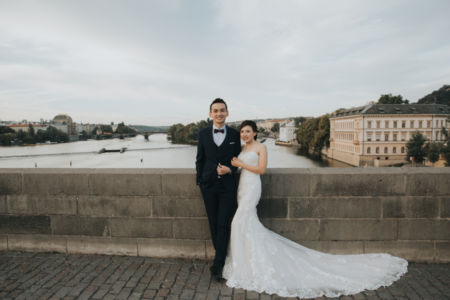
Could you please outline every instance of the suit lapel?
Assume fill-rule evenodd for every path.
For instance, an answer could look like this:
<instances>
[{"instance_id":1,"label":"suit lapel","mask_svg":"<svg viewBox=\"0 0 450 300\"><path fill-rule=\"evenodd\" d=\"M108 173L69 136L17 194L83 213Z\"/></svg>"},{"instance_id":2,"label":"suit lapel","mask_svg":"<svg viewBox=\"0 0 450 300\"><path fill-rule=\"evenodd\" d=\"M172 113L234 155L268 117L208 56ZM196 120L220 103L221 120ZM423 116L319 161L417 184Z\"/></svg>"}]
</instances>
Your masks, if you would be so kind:
<instances>
[{"instance_id":1,"label":"suit lapel","mask_svg":"<svg viewBox=\"0 0 450 300\"><path fill-rule=\"evenodd\" d=\"M222 144L221 145L221 146L225 146L227 142L228 143L230 139L230 129L227 125L226 127L226 135L224 140Z\"/></svg>"},{"instance_id":2,"label":"suit lapel","mask_svg":"<svg viewBox=\"0 0 450 300\"><path fill-rule=\"evenodd\" d=\"M209 147L213 150L214 154L216 157L217 149L218 148L214 141L213 135L212 130L213 132L213 128L214 127L210 126L207 134L207 141L209 145Z\"/></svg>"}]
</instances>

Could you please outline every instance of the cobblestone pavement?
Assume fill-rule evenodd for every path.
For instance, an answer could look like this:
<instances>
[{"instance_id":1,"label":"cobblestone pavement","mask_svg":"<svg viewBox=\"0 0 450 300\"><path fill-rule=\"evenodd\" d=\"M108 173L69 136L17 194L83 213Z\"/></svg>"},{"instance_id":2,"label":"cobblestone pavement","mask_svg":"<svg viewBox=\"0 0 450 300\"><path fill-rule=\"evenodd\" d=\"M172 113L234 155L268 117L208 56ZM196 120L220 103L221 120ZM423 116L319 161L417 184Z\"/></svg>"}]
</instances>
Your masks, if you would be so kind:
<instances>
[{"instance_id":1,"label":"cobblestone pavement","mask_svg":"<svg viewBox=\"0 0 450 300\"><path fill-rule=\"evenodd\" d=\"M212 280L209 271L209 263L204 261L173 259L160 259L137 257L90 255L70 255L47 253L0 252L0 299L209 299L284 299L280 297L229 288L223 283L218 283ZM407 274L398 281L389 287L365 292L351 296L345 296L338 299L450 299L450 264L425 264L411 263ZM323 297L317 299L327 299Z\"/></svg>"}]
</instances>

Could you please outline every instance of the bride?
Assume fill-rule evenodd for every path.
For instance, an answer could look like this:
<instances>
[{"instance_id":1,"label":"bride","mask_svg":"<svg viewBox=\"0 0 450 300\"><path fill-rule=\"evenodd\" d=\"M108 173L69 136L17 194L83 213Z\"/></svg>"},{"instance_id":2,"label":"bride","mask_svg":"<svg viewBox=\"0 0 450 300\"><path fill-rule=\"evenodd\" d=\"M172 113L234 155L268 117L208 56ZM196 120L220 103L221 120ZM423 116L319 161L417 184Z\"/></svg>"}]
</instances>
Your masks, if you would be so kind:
<instances>
[{"instance_id":1,"label":"bride","mask_svg":"<svg viewBox=\"0 0 450 300\"><path fill-rule=\"evenodd\" d=\"M240 137L246 143L239 156L232 159L232 166L242 168L238 190L238 207L232 222L230 244L228 254L223 271L223 277L227 280L226 284L230 287L239 288L287 297L313 298L322 296L333 297L355 294L365 290L373 290L383 286L388 286L401 277L407 270L407 260L382 253L349 255L334 255L313 250L291 241L265 228L258 219L256 207L259 201L261 193L261 186L260 175L265 173L267 164L267 149L264 145L256 141L257 131L256 124L252 121L244 121L240 127Z\"/></svg>"}]
</instances>

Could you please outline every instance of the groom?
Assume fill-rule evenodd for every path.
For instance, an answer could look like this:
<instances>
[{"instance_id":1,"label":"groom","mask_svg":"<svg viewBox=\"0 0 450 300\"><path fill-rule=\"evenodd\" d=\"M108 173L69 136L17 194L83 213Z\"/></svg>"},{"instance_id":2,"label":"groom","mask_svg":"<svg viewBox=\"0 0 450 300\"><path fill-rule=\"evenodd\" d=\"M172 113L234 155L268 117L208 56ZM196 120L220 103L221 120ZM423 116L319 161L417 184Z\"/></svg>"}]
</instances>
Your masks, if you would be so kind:
<instances>
[{"instance_id":1,"label":"groom","mask_svg":"<svg viewBox=\"0 0 450 300\"><path fill-rule=\"evenodd\" d=\"M206 210L208 217L212 241L216 252L213 264L210 269L213 276L217 281L222 281L222 271L227 253L228 246L230 235L230 227L231 221L237 206L236 198L237 188L237 184L235 179L236 167L231 166L231 159L238 156L241 150L240 139L239 132L232 128L224 125L228 115L228 111L227 106L224 100L217 98L211 103L209 115L213 122L213 126L204 129L199 132L196 161L196 182L200 187Z\"/></svg>"}]
</instances>

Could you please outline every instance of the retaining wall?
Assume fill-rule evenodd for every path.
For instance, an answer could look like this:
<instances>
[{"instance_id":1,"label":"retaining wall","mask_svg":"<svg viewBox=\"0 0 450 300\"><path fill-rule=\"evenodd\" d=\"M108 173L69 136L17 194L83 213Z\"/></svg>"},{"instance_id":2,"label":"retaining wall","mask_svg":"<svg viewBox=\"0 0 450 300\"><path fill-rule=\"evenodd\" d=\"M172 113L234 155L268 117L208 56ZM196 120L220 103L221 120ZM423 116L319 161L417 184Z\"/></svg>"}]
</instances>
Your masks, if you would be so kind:
<instances>
[{"instance_id":1,"label":"retaining wall","mask_svg":"<svg viewBox=\"0 0 450 300\"><path fill-rule=\"evenodd\" d=\"M68 253L93 253L165 257L212 258L213 252L205 211L199 190L195 183L195 174L193 169L0 169L0 250L49 251ZM360 253L387 252L413 261L450 262L450 168L316 168L312 169L271 169L262 177L263 193L258 212L263 223L272 230L307 247L330 253Z\"/></svg>"}]
</instances>

